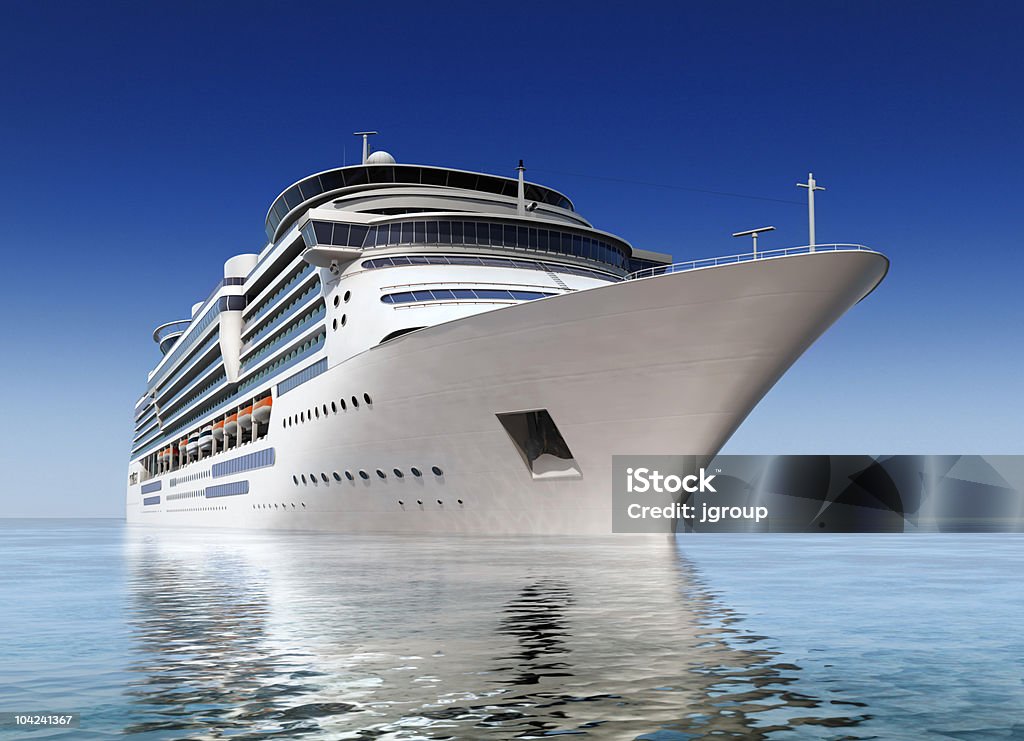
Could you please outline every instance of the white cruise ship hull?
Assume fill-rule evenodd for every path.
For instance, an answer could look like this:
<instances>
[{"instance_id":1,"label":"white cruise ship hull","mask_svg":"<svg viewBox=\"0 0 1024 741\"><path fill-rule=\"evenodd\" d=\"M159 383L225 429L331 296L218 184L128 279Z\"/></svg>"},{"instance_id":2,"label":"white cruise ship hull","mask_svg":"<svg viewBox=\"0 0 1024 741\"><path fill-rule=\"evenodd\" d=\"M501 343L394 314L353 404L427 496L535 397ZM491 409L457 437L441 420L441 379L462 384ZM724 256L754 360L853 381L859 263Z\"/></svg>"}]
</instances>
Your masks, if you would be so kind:
<instances>
[{"instance_id":1,"label":"white cruise ship hull","mask_svg":"<svg viewBox=\"0 0 1024 741\"><path fill-rule=\"evenodd\" d=\"M489 311L420 330L355 355L275 399L272 426L265 437L145 482L160 500L145 506L140 484L128 486L127 521L178 526L248 527L367 532L520 534L605 534L611 532L611 463L616 454L714 455L781 375L836 319L876 287L889 264L878 252L852 251L812 253L752 261L617 283ZM581 475L573 478L535 478L496 415L503 413L547 409L572 453ZM272 447L274 464L211 479L208 471L219 462ZM240 482L234 490L246 493L210 497L204 487ZM288 425L287 420L314 410L314 418Z\"/></svg>"}]
</instances>

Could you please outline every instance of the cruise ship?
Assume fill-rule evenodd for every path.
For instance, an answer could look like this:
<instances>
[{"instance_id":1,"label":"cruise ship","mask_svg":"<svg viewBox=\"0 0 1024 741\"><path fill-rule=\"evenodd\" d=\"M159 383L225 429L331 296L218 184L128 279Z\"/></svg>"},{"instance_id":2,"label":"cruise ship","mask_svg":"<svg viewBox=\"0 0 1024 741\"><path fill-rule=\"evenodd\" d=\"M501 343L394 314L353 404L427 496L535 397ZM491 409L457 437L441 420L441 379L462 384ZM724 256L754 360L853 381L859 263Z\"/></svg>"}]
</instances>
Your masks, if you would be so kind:
<instances>
[{"instance_id":1,"label":"cruise ship","mask_svg":"<svg viewBox=\"0 0 1024 741\"><path fill-rule=\"evenodd\" d=\"M368 532L511 534L605 534L612 531L611 456L623 454L714 455L794 361L835 321L876 287L889 269L884 255L860 245L815 245L674 264L671 256L635 248L622 238L594 227L561 192L525 180L522 162L515 178L434 166L399 164L386 151L369 152L364 135L362 163L318 172L290 185L273 201L266 217L267 243L259 253L230 256L210 295L192 306L189 318L162 324L152 334L161 354L134 409L135 430L127 476L126 516L129 523Z\"/></svg>"}]
</instances>

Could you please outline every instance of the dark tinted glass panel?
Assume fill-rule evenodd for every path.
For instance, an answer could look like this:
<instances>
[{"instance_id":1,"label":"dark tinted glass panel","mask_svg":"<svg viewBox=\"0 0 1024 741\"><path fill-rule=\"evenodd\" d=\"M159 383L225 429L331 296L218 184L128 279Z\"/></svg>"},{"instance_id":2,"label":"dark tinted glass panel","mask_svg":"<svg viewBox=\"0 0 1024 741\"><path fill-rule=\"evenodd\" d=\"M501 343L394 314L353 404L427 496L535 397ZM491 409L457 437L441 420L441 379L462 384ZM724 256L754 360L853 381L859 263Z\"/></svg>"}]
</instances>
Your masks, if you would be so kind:
<instances>
[{"instance_id":1,"label":"dark tinted glass panel","mask_svg":"<svg viewBox=\"0 0 1024 741\"><path fill-rule=\"evenodd\" d=\"M523 249L527 248L529 243L529 229L520 225L517 229L517 238L516 236L517 246Z\"/></svg>"},{"instance_id":2,"label":"dark tinted glass panel","mask_svg":"<svg viewBox=\"0 0 1024 741\"><path fill-rule=\"evenodd\" d=\"M443 221L438 224L438 242L442 244L451 244L451 223L449 222Z\"/></svg>"},{"instance_id":3,"label":"dark tinted glass panel","mask_svg":"<svg viewBox=\"0 0 1024 741\"><path fill-rule=\"evenodd\" d=\"M518 182L516 181L506 180L502 182L502 187L501 194L508 196L518 196Z\"/></svg>"},{"instance_id":4,"label":"dark tinted glass panel","mask_svg":"<svg viewBox=\"0 0 1024 741\"><path fill-rule=\"evenodd\" d=\"M421 172L421 181L423 184L438 185L442 186L446 184L447 176L447 172L444 170L436 170L428 168L423 168Z\"/></svg>"},{"instance_id":5,"label":"dark tinted glass panel","mask_svg":"<svg viewBox=\"0 0 1024 741\"><path fill-rule=\"evenodd\" d=\"M549 248L549 235L548 230L540 229L538 232L538 249L546 252Z\"/></svg>"},{"instance_id":6,"label":"dark tinted glass panel","mask_svg":"<svg viewBox=\"0 0 1024 741\"><path fill-rule=\"evenodd\" d=\"M313 225L317 243L327 245L332 244L331 237L333 228L333 224L328 222L314 222Z\"/></svg>"},{"instance_id":7,"label":"dark tinted glass panel","mask_svg":"<svg viewBox=\"0 0 1024 741\"><path fill-rule=\"evenodd\" d=\"M504 229L502 224L490 224L489 227L490 237L489 244L493 246L502 246L504 241ZM478 243L479 241L479 226L478 228ZM485 225L480 225L481 227Z\"/></svg>"},{"instance_id":8,"label":"dark tinted glass panel","mask_svg":"<svg viewBox=\"0 0 1024 741\"><path fill-rule=\"evenodd\" d=\"M415 301L430 301L433 297L430 291L413 291L412 294Z\"/></svg>"},{"instance_id":9,"label":"dark tinted glass panel","mask_svg":"<svg viewBox=\"0 0 1024 741\"><path fill-rule=\"evenodd\" d=\"M408 244L413 242L413 224L410 222L401 223L401 235L400 244Z\"/></svg>"},{"instance_id":10,"label":"dark tinted glass panel","mask_svg":"<svg viewBox=\"0 0 1024 741\"><path fill-rule=\"evenodd\" d=\"M528 184L525 187L525 199L529 202L534 201L543 202L543 196L539 188L534 185Z\"/></svg>"},{"instance_id":11,"label":"dark tinted glass panel","mask_svg":"<svg viewBox=\"0 0 1024 741\"><path fill-rule=\"evenodd\" d=\"M410 263L409 258L405 256L396 256L391 258L392 263L397 266L402 265L409 265Z\"/></svg>"},{"instance_id":12,"label":"dark tinted glass panel","mask_svg":"<svg viewBox=\"0 0 1024 741\"><path fill-rule=\"evenodd\" d=\"M451 222L451 238L452 244L461 244L464 240L463 222Z\"/></svg>"},{"instance_id":13,"label":"dark tinted glass panel","mask_svg":"<svg viewBox=\"0 0 1024 741\"><path fill-rule=\"evenodd\" d=\"M314 176L299 183L299 184L304 200L312 198L323 192L318 177Z\"/></svg>"},{"instance_id":14,"label":"dark tinted glass panel","mask_svg":"<svg viewBox=\"0 0 1024 741\"><path fill-rule=\"evenodd\" d=\"M435 300L451 300L455 298L454 294L452 290L442 289L433 289L432 293Z\"/></svg>"},{"instance_id":15,"label":"dark tinted glass panel","mask_svg":"<svg viewBox=\"0 0 1024 741\"><path fill-rule=\"evenodd\" d=\"M516 247L517 233L517 227L514 225L503 225L503 245L510 248Z\"/></svg>"},{"instance_id":16,"label":"dark tinted glass panel","mask_svg":"<svg viewBox=\"0 0 1024 741\"><path fill-rule=\"evenodd\" d=\"M381 225L376 228L376 233L375 244L378 246L382 246L388 244L388 240L390 231L390 225Z\"/></svg>"},{"instance_id":17,"label":"dark tinted glass panel","mask_svg":"<svg viewBox=\"0 0 1024 741\"><path fill-rule=\"evenodd\" d=\"M475 293L472 289L456 289L452 291L455 298L460 299L471 299L476 298Z\"/></svg>"},{"instance_id":18,"label":"dark tinted glass panel","mask_svg":"<svg viewBox=\"0 0 1024 741\"><path fill-rule=\"evenodd\" d=\"M363 245L366 235L368 231L368 227L359 225L352 225L350 228L350 232L348 238L348 245L359 247Z\"/></svg>"},{"instance_id":19,"label":"dark tinted glass panel","mask_svg":"<svg viewBox=\"0 0 1024 741\"><path fill-rule=\"evenodd\" d=\"M530 249L537 249L538 243L538 230L535 228L530 228L528 236L527 244Z\"/></svg>"},{"instance_id":20,"label":"dark tinted glass panel","mask_svg":"<svg viewBox=\"0 0 1024 741\"><path fill-rule=\"evenodd\" d=\"M333 233L333 244L343 246L348 245L349 225L345 224L336 224Z\"/></svg>"},{"instance_id":21,"label":"dark tinted glass panel","mask_svg":"<svg viewBox=\"0 0 1024 741\"><path fill-rule=\"evenodd\" d=\"M281 221L287 213L288 209L286 203L281 199L280 199L274 203L274 215L277 216L275 225Z\"/></svg>"},{"instance_id":22,"label":"dark tinted glass panel","mask_svg":"<svg viewBox=\"0 0 1024 741\"><path fill-rule=\"evenodd\" d=\"M344 187L345 181L343 173L338 170L320 174L320 178L321 184L325 191L338 189Z\"/></svg>"},{"instance_id":23,"label":"dark tinted glass panel","mask_svg":"<svg viewBox=\"0 0 1024 741\"><path fill-rule=\"evenodd\" d=\"M452 265L480 265L480 259L475 257L467 256L448 256L448 263Z\"/></svg>"},{"instance_id":24,"label":"dark tinted glass panel","mask_svg":"<svg viewBox=\"0 0 1024 741\"><path fill-rule=\"evenodd\" d=\"M467 245L473 245L477 244L477 224L474 222L462 222L464 231L463 243ZM484 243L488 242L486 235L486 230L485 233ZM486 229L485 224L483 229Z\"/></svg>"},{"instance_id":25,"label":"dark tinted glass panel","mask_svg":"<svg viewBox=\"0 0 1024 741\"><path fill-rule=\"evenodd\" d=\"M504 185L503 181L497 178L482 175L478 177L477 190L492 193L501 194Z\"/></svg>"},{"instance_id":26,"label":"dark tinted glass panel","mask_svg":"<svg viewBox=\"0 0 1024 741\"><path fill-rule=\"evenodd\" d=\"M417 243L425 243L425 222L418 221L414 223L414 241Z\"/></svg>"},{"instance_id":27,"label":"dark tinted glass panel","mask_svg":"<svg viewBox=\"0 0 1024 741\"><path fill-rule=\"evenodd\" d=\"M384 302L389 304L393 304L394 302L394 296L390 295L385 295L380 299Z\"/></svg>"},{"instance_id":28,"label":"dark tinted glass panel","mask_svg":"<svg viewBox=\"0 0 1024 741\"><path fill-rule=\"evenodd\" d=\"M367 166L369 181L373 183L394 182L394 174L392 166Z\"/></svg>"},{"instance_id":29,"label":"dark tinted glass panel","mask_svg":"<svg viewBox=\"0 0 1024 741\"><path fill-rule=\"evenodd\" d=\"M293 209L302 202L302 197L300 192L298 186L294 186L284 193L284 198L289 210Z\"/></svg>"},{"instance_id":30,"label":"dark tinted glass panel","mask_svg":"<svg viewBox=\"0 0 1024 741\"><path fill-rule=\"evenodd\" d=\"M572 235L572 254L579 256L585 256L583 252L583 240L581 236L577 235Z\"/></svg>"},{"instance_id":31,"label":"dark tinted glass panel","mask_svg":"<svg viewBox=\"0 0 1024 741\"><path fill-rule=\"evenodd\" d=\"M474 174L458 172L449 172L448 183L449 187L473 190L477 190L477 180L478 176Z\"/></svg>"},{"instance_id":32,"label":"dark tinted glass panel","mask_svg":"<svg viewBox=\"0 0 1024 741\"><path fill-rule=\"evenodd\" d=\"M438 242L438 223L435 221L428 221L426 224L426 243L435 244Z\"/></svg>"},{"instance_id":33,"label":"dark tinted glass panel","mask_svg":"<svg viewBox=\"0 0 1024 741\"><path fill-rule=\"evenodd\" d=\"M593 240L589 238L584 237L583 240L582 254L586 257L594 257L595 255L593 248Z\"/></svg>"},{"instance_id":34,"label":"dark tinted glass panel","mask_svg":"<svg viewBox=\"0 0 1024 741\"><path fill-rule=\"evenodd\" d=\"M406 258L411 265L424 265L429 264L428 258L424 256L410 256Z\"/></svg>"},{"instance_id":35,"label":"dark tinted glass panel","mask_svg":"<svg viewBox=\"0 0 1024 741\"><path fill-rule=\"evenodd\" d=\"M407 166L396 166L394 169L395 182L417 184L420 182L420 168L416 168Z\"/></svg>"},{"instance_id":36,"label":"dark tinted glass panel","mask_svg":"<svg viewBox=\"0 0 1024 741\"><path fill-rule=\"evenodd\" d=\"M357 167L345 171L345 175L346 187L365 184L368 182L368 177L366 167Z\"/></svg>"}]
</instances>

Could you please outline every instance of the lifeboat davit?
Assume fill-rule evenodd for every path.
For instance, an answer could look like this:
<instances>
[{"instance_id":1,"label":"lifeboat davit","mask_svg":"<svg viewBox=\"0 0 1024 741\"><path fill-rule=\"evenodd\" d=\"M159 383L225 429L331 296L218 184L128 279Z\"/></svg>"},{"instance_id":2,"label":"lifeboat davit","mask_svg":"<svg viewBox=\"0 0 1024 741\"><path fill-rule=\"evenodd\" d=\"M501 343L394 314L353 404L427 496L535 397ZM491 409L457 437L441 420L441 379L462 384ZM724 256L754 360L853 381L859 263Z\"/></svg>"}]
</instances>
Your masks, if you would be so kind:
<instances>
[{"instance_id":1,"label":"lifeboat davit","mask_svg":"<svg viewBox=\"0 0 1024 741\"><path fill-rule=\"evenodd\" d=\"M224 428L225 424L224 420L218 420L213 424L212 431L213 437L218 441L222 441L224 437Z\"/></svg>"},{"instance_id":2,"label":"lifeboat davit","mask_svg":"<svg viewBox=\"0 0 1024 741\"><path fill-rule=\"evenodd\" d=\"M193 433L189 435L188 442L186 450L189 455L192 455L198 452L198 433Z\"/></svg>"},{"instance_id":3,"label":"lifeboat davit","mask_svg":"<svg viewBox=\"0 0 1024 741\"><path fill-rule=\"evenodd\" d=\"M252 427L252 404L240 410L238 417L238 422L244 430Z\"/></svg>"},{"instance_id":4,"label":"lifeboat davit","mask_svg":"<svg viewBox=\"0 0 1024 741\"><path fill-rule=\"evenodd\" d=\"M202 430L199 436L199 449L203 451L208 451L211 449L213 440L212 431L212 427L208 426Z\"/></svg>"},{"instance_id":5,"label":"lifeboat davit","mask_svg":"<svg viewBox=\"0 0 1024 741\"><path fill-rule=\"evenodd\" d=\"M272 398L268 396L263 399L256 402L253 407L252 415L256 422L263 424L268 422L271 416L272 402Z\"/></svg>"}]
</instances>

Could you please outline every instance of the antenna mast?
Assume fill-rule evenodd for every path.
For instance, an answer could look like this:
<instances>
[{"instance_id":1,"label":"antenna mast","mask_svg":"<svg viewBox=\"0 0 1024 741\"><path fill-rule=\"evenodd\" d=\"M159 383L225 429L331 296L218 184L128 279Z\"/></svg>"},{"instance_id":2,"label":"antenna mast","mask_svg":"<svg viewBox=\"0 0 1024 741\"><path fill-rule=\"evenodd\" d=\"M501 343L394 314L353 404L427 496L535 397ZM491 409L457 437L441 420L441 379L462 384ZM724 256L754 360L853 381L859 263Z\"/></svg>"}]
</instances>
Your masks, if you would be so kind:
<instances>
[{"instance_id":1,"label":"antenna mast","mask_svg":"<svg viewBox=\"0 0 1024 741\"><path fill-rule=\"evenodd\" d=\"M368 136L379 134L377 131L362 131L360 132L354 132L354 136L362 136L362 163L365 164L369 154Z\"/></svg>"},{"instance_id":2,"label":"antenna mast","mask_svg":"<svg viewBox=\"0 0 1024 741\"><path fill-rule=\"evenodd\" d=\"M823 187L818 186L813 176L813 173L808 173L808 183L797 183L797 187L807 188L808 194L808 209L809 231L809 243L810 251L813 252L816 244L815 219L814 192L827 190Z\"/></svg>"}]
</instances>

